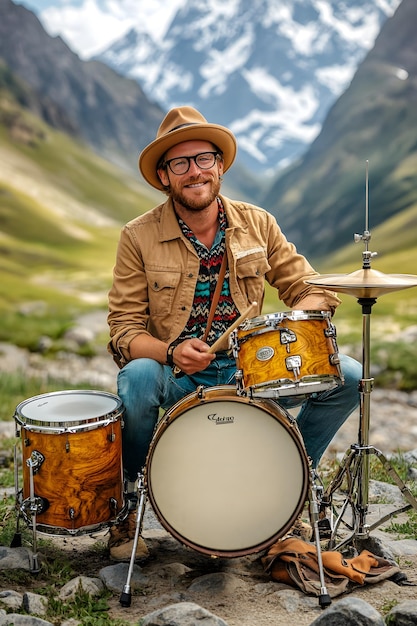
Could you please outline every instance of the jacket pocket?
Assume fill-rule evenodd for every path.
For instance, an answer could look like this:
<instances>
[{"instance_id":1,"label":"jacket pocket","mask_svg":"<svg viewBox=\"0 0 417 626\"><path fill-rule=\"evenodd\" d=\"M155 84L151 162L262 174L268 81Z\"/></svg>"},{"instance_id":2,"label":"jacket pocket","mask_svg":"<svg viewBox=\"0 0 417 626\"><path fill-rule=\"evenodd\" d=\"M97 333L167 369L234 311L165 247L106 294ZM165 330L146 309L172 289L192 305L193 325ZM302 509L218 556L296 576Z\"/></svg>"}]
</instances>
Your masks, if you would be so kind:
<instances>
[{"instance_id":1,"label":"jacket pocket","mask_svg":"<svg viewBox=\"0 0 417 626\"><path fill-rule=\"evenodd\" d=\"M240 289L245 295L249 302L257 301L262 303L265 286L265 275L271 268L266 257L263 253L258 253L251 255L245 256L237 259L236 266L236 273Z\"/></svg>"},{"instance_id":2,"label":"jacket pocket","mask_svg":"<svg viewBox=\"0 0 417 626\"><path fill-rule=\"evenodd\" d=\"M171 312L175 296L181 277L181 271L172 271L172 268L160 268L151 270L147 269L147 275L149 299L149 310L151 316L165 316Z\"/></svg>"}]
</instances>

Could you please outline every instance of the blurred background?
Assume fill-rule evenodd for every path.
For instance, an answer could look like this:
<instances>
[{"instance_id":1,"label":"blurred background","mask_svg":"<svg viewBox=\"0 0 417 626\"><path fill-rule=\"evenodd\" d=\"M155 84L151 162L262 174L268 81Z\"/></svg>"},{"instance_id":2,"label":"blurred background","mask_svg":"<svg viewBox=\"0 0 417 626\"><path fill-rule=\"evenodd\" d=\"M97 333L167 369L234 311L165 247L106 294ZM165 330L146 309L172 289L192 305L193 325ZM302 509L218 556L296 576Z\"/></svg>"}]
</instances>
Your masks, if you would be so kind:
<instances>
[{"instance_id":1,"label":"blurred background","mask_svg":"<svg viewBox=\"0 0 417 626\"><path fill-rule=\"evenodd\" d=\"M226 195L258 204L274 214L286 235L321 273L349 273L362 267L363 242L354 243L354 234L365 232L366 170L369 166L368 209L373 269L386 273L414 274L417 263L417 42L415 35L416 0L233 0L120 1L98 0L0 0L0 390L2 419L10 419L17 403L35 394L65 388L93 387L114 391L117 369L107 352L107 298L120 228L124 223L162 201L164 196L146 185L137 170L137 155L152 138L169 107L184 104L196 106L210 121L226 125L237 135L239 146L237 161L223 183ZM412 392L417 388L417 288L412 288L380 296L372 311L372 372L381 388ZM361 358L362 316L356 297L341 295L343 302L335 317L340 350ZM269 290L263 313L283 310L275 295Z\"/></svg>"}]
</instances>

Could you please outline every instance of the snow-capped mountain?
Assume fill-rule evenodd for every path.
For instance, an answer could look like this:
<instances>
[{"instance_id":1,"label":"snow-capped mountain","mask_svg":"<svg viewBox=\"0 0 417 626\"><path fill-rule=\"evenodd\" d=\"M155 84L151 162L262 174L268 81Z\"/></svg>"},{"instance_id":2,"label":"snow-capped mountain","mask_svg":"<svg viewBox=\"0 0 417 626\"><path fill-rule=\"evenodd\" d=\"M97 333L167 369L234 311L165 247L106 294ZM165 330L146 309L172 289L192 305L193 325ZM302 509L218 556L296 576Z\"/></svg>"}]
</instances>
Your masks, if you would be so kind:
<instances>
[{"instance_id":1,"label":"snow-capped mountain","mask_svg":"<svg viewBox=\"0 0 417 626\"><path fill-rule=\"evenodd\" d=\"M329 109L348 85L357 67L372 47L381 26L400 4L399 0L263 0L188 0L177 12L163 38L157 38L142 28L132 30L98 57L122 74L137 80L150 100L157 103L166 110L172 106L183 104L195 105L210 120L229 126L239 139L239 161L256 172L271 173L295 160L316 137Z\"/></svg>"}]
</instances>

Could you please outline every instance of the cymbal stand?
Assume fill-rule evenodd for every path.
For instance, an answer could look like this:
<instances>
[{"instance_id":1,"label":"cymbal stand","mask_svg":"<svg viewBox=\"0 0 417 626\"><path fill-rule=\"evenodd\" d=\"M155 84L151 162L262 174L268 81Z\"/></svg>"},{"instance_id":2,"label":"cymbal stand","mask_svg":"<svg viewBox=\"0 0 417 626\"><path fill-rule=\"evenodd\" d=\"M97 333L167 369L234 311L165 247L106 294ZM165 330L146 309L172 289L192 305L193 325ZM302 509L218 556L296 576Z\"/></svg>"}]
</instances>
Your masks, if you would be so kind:
<instances>
[{"instance_id":1,"label":"cymbal stand","mask_svg":"<svg viewBox=\"0 0 417 626\"><path fill-rule=\"evenodd\" d=\"M358 302L362 308L363 325L362 340L363 347L362 360L362 378L359 383L360 401L360 413L358 435L358 443L352 445L346 453L336 474L324 492L320 507L322 512L331 505L333 493L339 488L346 476L347 483L347 495L335 522L331 524L331 537L329 543L329 549L341 547L349 543L353 538L366 539L371 531L395 515L412 507L417 511L417 501L382 452L369 443L370 417L370 403L374 380L370 374L370 324L372 308L376 301L376 297L359 297ZM372 524L368 524L366 519L368 511L370 467L370 455L376 455L389 475L398 487L409 504L393 511ZM352 533L348 538L337 544L336 539L338 528L342 522ZM369 269L371 257L375 254L366 250L363 254L363 269ZM352 512L352 525L347 524L343 518L349 504ZM365 231L363 238L369 240L369 232Z\"/></svg>"}]
</instances>

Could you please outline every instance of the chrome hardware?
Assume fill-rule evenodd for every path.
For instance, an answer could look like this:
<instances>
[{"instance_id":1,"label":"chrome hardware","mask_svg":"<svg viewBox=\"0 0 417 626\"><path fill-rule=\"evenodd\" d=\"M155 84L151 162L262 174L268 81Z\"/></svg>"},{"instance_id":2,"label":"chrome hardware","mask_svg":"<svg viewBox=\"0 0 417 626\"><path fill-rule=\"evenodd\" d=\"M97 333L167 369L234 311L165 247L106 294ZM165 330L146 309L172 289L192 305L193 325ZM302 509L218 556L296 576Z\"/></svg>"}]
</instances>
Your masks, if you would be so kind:
<instances>
[{"instance_id":1,"label":"chrome hardware","mask_svg":"<svg viewBox=\"0 0 417 626\"><path fill-rule=\"evenodd\" d=\"M36 474L45 460L45 458L43 454L36 450L34 450L26 461L27 466L32 469L34 475L35 474Z\"/></svg>"},{"instance_id":2,"label":"chrome hardware","mask_svg":"<svg viewBox=\"0 0 417 626\"><path fill-rule=\"evenodd\" d=\"M302 360L300 355L292 355L294 356L287 357L285 360L286 366L288 371L293 371L295 378L298 378L300 374L301 364L302 364Z\"/></svg>"},{"instance_id":3,"label":"chrome hardware","mask_svg":"<svg viewBox=\"0 0 417 626\"><path fill-rule=\"evenodd\" d=\"M279 328L280 336L280 342L282 345L286 345L293 342L297 341L297 336L295 332L290 329L286 328Z\"/></svg>"}]
</instances>

